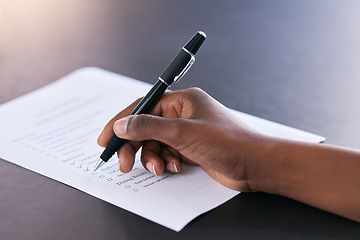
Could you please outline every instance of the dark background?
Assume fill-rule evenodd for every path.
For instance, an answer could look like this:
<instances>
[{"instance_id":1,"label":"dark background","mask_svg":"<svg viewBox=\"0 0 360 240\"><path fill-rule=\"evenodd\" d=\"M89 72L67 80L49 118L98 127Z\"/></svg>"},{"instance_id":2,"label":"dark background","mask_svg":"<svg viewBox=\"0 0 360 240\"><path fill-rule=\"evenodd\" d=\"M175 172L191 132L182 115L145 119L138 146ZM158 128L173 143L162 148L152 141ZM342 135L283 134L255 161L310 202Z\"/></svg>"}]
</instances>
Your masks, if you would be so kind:
<instances>
[{"instance_id":1,"label":"dark background","mask_svg":"<svg viewBox=\"0 0 360 240\"><path fill-rule=\"evenodd\" d=\"M173 90L195 86L200 87L228 107L277 122L325 136L328 143L360 149L360 111L358 107L360 100L359 86L360 80L360 1L232 1L100 0L0 0L0 104L45 85L81 67L96 66L147 82L153 83L186 41L198 30L204 30L208 38L198 53L195 65L179 83L172 86ZM261 193L242 193L222 206L197 218L178 234L170 230L62 184L4 161L0 161L0 239L241 239L360 239L360 224L282 197Z\"/></svg>"}]
</instances>

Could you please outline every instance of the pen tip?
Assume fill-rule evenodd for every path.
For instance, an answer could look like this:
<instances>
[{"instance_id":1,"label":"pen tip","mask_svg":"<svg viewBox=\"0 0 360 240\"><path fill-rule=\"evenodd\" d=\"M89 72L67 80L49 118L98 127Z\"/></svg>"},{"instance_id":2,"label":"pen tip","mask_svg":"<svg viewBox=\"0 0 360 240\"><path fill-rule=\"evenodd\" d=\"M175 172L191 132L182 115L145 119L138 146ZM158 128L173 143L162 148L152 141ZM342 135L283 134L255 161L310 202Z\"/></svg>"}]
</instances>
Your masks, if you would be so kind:
<instances>
[{"instance_id":1,"label":"pen tip","mask_svg":"<svg viewBox=\"0 0 360 240\"><path fill-rule=\"evenodd\" d=\"M105 165L105 161L104 161L100 158L97 162L95 167L94 172L100 168L104 163Z\"/></svg>"}]
</instances>

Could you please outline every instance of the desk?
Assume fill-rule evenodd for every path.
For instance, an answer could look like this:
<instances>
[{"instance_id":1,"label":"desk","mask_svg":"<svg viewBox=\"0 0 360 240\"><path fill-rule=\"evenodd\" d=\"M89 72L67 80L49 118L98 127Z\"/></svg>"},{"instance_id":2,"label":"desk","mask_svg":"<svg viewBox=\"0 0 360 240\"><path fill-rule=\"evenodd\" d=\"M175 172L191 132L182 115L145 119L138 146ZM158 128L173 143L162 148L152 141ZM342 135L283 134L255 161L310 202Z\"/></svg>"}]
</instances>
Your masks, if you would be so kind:
<instances>
[{"instance_id":1,"label":"desk","mask_svg":"<svg viewBox=\"0 0 360 240\"><path fill-rule=\"evenodd\" d=\"M23 1L19 0L0 0L0 104L45 85L78 68L86 66L95 66L126 75L152 84L182 45L198 30L204 30L209 37L199 52L196 63L187 76L171 88L177 89L199 86L227 106L231 108L321 135L326 136L327 143L360 148L360 111L358 107L360 100L359 88L360 76L360 1L192 1L100 0L96 1L46 0ZM170 230L74 189L4 161L0 161L0 239L188 239L303 239L349 239L360 238L360 224L283 197L260 193L243 193L216 209L197 218L178 234Z\"/></svg>"}]
</instances>

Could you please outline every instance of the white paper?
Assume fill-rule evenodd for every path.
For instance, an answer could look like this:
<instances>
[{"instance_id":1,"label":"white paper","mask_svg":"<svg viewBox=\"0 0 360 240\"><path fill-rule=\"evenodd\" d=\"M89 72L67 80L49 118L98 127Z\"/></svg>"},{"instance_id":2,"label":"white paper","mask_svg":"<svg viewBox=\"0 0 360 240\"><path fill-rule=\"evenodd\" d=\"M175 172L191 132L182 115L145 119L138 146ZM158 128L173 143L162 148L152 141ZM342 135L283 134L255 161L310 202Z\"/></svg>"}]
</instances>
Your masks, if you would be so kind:
<instances>
[{"instance_id":1,"label":"white paper","mask_svg":"<svg viewBox=\"0 0 360 240\"><path fill-rule=\"evenodd\" d=\"M222 204L239 193L229 189L217 183L198 167L184 165L180 174L165 173L160 176L155 176L144 169L138 159L131 173L123 174L118 169L117 160L115 156L96 172L92 171L103 149L98 146L96 142L98 136L109 119L137 98L146 94L151 85L97 68L90 67L80 69L45 87L4 104L0 106L1 123L0 128L0 157L6 160L66 184L174 230L179 231L194 218ZM322 137L291 128L242 113L238 113L242 119L250 125L265 133L276 136L312 142L324 141Z\"/></svg>"}]
</instances>

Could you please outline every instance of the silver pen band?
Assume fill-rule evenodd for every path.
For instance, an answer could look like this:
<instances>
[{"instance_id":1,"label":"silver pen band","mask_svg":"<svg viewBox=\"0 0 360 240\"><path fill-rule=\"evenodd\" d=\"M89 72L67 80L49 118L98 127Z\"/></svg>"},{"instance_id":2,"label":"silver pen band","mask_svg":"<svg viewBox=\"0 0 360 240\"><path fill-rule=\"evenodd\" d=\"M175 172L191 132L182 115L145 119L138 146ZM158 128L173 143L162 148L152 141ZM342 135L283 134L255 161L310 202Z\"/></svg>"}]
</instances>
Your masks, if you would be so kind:
<instances>
[{"instance_id":1,"label":"silver pen band","mask_svg":"<svg viewBox=\"0 0 360 240\"><path fill-rule=\"evenodd\" d=\"M160 77L158 79L168 87L172 86L169 84L164 80Z\"/></svg>"},{"instance_id":2,"label":"silver pen band","mask_svg":"<svg viewBox=\"0 0 360 240\"><path fill-rule=\"evenodd\" d=\"M182 47L182 50L189 54L190 56L194 56L194 54L192 53L184 47Z\"/></svg>"}]
</instances>

